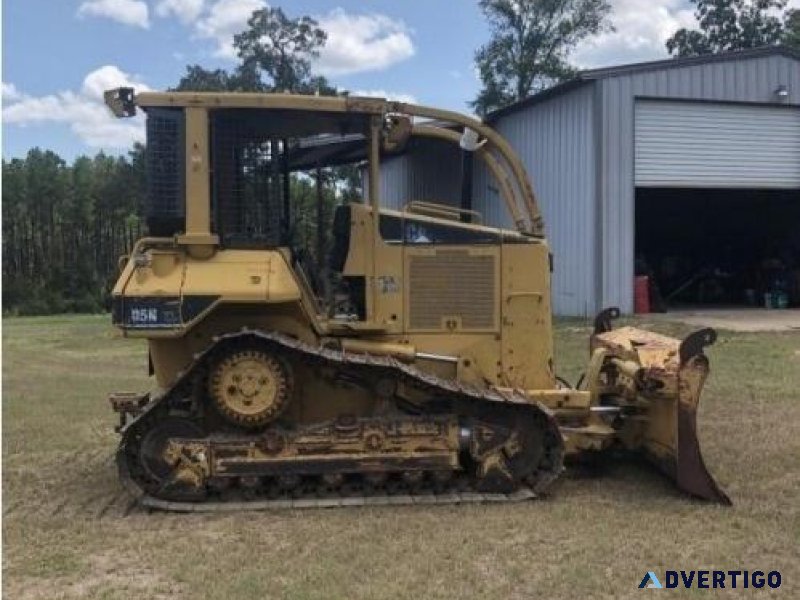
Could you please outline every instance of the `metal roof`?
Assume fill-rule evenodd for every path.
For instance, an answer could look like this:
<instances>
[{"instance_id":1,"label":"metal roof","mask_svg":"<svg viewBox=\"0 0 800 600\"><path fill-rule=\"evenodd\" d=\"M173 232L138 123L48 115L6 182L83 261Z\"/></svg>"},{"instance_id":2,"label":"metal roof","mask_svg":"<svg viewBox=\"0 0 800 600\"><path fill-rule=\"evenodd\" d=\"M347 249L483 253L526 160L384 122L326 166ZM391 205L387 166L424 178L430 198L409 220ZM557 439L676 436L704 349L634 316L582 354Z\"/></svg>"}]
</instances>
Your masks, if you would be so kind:
<instances>
[{"instance_id":1,"label":"metal roof","mask_svg":"<svg viewBox=\"0 0 800 600\"><path fill-rule=\"evenodd\" d=\"M594 81L620 75L684 67L704 64L756 58L770 56L781 55L800 61L800 50L784 46L769 46L765 47L707 55L673 58L593 69L581 71L573 78L539 93L492 112L487 115L485 119L489 124L502 116L539 103L570 91L576 88Z\"/></svg>"}]
</instances>

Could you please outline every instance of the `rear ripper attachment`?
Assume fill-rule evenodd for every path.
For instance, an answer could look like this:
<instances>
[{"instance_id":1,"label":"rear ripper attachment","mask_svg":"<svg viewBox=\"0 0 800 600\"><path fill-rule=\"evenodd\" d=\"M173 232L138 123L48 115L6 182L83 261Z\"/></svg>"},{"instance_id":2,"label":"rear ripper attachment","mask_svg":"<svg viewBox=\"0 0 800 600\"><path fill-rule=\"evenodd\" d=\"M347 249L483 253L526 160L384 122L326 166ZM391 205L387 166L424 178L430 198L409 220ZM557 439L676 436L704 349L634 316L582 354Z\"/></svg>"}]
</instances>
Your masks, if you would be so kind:
<instances>
[{"instance_id":1,"label":"rear ripper attachment","mask_svg":"<svg viewBox=\"0 0 800 600\"><path fill-rule=\"evenodd\" d=\"M697 410L703 386L709 371L709 361L702 350L715 342L717 336L713 329L703 329L690 334L684 341L632 327L611 328L611 320L619 316L619 309L611 308L601 312L595 320L595 330L590 343L593 354L603 353L604 359L596 391L600 404L620 408L621 427L617 437L627 449L640 451L663 472L675 481L679 489L696 497L729 505L731 501L709 472L703 460L697 435Z\"/></svg>"}]
</instances>

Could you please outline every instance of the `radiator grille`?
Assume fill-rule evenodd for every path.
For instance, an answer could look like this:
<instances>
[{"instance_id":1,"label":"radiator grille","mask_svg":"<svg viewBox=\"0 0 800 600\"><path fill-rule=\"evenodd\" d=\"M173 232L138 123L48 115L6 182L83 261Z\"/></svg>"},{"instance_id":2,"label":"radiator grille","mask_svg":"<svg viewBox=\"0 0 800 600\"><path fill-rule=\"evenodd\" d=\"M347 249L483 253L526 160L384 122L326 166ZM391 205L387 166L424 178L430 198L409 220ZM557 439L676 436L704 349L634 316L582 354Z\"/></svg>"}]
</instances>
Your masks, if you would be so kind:
<instances>
[{"instance_id":1,"label":"radiator grille","mask_svg":"<svg viewBox=\"0 0 800 600\"><path fill-rule=\"evenodd\" d=\"M410 329L443 329L447 320L459 319L462 330L477 329L491 329L495 327L495 258L491 255L471 255L466 250L440 250L434 255L411 255L409 268Z\"/></svg>"}]
</instances>

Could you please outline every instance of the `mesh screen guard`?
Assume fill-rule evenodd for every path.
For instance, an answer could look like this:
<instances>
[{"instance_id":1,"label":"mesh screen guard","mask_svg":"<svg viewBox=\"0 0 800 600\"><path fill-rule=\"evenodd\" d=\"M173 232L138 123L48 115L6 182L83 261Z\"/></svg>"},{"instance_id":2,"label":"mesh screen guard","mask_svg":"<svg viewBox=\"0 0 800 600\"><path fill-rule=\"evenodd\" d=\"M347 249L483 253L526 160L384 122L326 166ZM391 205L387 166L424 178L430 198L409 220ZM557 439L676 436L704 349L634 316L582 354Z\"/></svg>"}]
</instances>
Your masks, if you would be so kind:
<instances>
[{"instance_id":1,"label":"mesh screen guard","mask_svg":"<svg viewBox=\"0 0 800 600\"><path fill-rule=\"evenodd\" d=\"M292 173L298 170L341 163L366 145L362 137L367 123L363 116L293 111L225 109L211 112L212 210L215 230L224 245L238 247L272 247L289 243L293 207L290 197ZM347 144L341 142L354 134L356 138Z\"/></svg>"},{"instance_id":2,"label":"mesh screen guard","mask_svg":"<svg viewBox=\"0 0 800 600\"><path fill-rule=\"evenodd\" d=\"M182 109L152 108L147 111L146 129L147 141L146 158L147 180L147 193L146 218L151 235L170 235L184 228L185 202L185 135L184 114Z\"/></svg>"}]
</instances>

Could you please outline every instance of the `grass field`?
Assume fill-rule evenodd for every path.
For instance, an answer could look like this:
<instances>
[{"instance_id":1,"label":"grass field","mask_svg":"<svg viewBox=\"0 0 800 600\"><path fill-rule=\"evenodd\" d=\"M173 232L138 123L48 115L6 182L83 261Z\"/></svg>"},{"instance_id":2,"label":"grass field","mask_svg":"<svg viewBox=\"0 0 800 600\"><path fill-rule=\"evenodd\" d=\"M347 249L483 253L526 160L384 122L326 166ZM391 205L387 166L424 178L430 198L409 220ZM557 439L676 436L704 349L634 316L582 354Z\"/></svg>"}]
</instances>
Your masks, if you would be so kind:
<instances>
[{"instance_id":1,"label":"grass field","mask_svg":"<svg viewBox=\"0 0 800 600\"><path fill-rule=\"evenodd\" d=\"M358 508L256 513L215 516L148 513L132 506L118 485L112 459L116 438L105 395L115 389L147 389L145 345L114 338L106 317L49 317L3 321L3 590L5 598L386 598L548 598L643 597L637 586L647 569L779 569L783 575L782 597L800 597L800 334L722 334L709 353L713 371L701 406L700 431L706 462L735 501L732 508L703 504L680 495L662 478L640 464L614 464L600 476L572 474L562 480L544 500L518 505ZM584 362L589 329L581 322L561 322L558 332L559 371L574 381ZM756 590L725 590L724 597L751 596ZM675 334L686 329L659 323L658 328Z\"/></svg>"}]
</instances>

